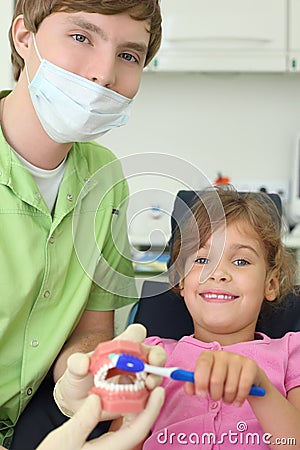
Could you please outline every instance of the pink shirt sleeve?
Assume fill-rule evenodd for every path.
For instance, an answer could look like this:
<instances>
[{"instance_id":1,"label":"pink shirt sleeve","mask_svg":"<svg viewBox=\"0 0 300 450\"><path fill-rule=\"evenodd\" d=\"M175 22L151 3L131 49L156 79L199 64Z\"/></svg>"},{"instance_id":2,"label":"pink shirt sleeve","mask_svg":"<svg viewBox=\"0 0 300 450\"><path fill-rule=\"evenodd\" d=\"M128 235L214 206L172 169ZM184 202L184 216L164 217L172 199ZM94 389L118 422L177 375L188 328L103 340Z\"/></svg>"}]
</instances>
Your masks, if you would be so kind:
<instances>
[{"instance_id":1,"label":"pink shirt sleeve","mask_svg":"<svg viewBox=\"0 0 300 450\"><path fill-rule=\"evenodd\" d=\"M288 391L300 385L300 332L296 332L294 333L287 333L284 338L288 340L288 363L286 373L285 383L286 391Z\"/></svg>"}]
</instances>

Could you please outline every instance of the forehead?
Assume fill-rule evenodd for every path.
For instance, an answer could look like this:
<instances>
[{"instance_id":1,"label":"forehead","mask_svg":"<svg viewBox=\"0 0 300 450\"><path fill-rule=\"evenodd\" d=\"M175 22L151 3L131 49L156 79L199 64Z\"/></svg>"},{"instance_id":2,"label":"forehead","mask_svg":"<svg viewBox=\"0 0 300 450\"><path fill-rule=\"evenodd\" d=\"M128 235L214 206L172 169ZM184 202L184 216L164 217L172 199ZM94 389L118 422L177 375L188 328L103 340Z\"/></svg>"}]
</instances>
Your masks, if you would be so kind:
<instances>
[{"instance_id":1,"label":"forehead","mask_svg":"<svg viewBox=\"0 0 300 450\"><path fill-rule=\"evenodd\" d=\"M234 234L234 233L238 235L243 238L251 239L260 241L260 238L258 234L253 225L252 225L248 222L242 219L238 219L228 223L226 226L227 232Z\"/></svg>"},{"instance_id":2,"label":"forehead","mask_svg":"<svg viewBox=\"0 0 300 450\"><path fill-rule=\"evenodd\" d=\"M149 21L145 20L138 20L134 19L126 12L110 15L98 13L90 13L82 11L78 12L55 12L46 17L41 24L40 27L47 27L49 32L59 30L63 27L67 28L78 27L88 30L93 33L102 34L102 37L108 39L112 39L117 37L128 40L142 40L148 44L150 36L149 29Z\"/></svg>"},{"instance_id":3,"label":"forehead","mask_svg":"<svg viewBox=\"0 0 300 450\"><path fill-rule=\"evenodd\" d=\"M233 221L226 224L225 228L217 228L202 246L207 247L211 247L216 236L219 238L221 243L223 237L225 248L244 246L249 246L250 243L252 247L261 252L266 252L261 238L253 226L244 220L238 220Z\"/></svg>"}]
</instances>

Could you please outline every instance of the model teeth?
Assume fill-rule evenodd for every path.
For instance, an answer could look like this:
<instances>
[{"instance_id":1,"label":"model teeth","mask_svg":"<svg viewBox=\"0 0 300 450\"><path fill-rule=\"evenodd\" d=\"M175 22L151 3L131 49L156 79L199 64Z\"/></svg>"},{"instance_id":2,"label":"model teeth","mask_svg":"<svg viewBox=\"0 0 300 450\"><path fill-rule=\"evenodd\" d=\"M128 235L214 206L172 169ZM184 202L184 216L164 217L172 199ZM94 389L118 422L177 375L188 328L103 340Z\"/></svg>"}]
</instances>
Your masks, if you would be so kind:
<instances>
[{"instance_id":1,"label":"model teeth","mask_svg":"<svg viewBox=\"0 0 300 450\"><path fill-rule=\"evenodd\" d=\"M140 390L145 388L145 384L146 374L145 372L138 372L134 374L135 378L134 383L128 384L118 384L114 382L115 377L106 379L107 374L109 370L115 367L111 362L103 365L94 376L94 385L98 388L104 389L108 391L121 392L136 392Z\"/></svg>"},{"instance_id":2,"label":"model teeth","mask_svg":"<svg viewBox=\"0 0 300 450\"><path fill-rule=\"evenodd\" d=\"M106 381L101 381L103 382L94 383L97 388L105 389L106 391L115 392L136 392L145 388L145 383L142 381L137 381L133 384L120 384L110 383Z\"/></svg>"}]
</instances>

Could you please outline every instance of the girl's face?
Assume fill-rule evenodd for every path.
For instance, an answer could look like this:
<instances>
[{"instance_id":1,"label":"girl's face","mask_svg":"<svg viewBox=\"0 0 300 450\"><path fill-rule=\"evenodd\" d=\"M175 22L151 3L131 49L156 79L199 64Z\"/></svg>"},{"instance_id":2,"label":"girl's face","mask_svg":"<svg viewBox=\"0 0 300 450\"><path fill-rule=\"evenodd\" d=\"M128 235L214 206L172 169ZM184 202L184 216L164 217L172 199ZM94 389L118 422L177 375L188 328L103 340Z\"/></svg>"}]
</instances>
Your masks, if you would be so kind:
<instances>
[{"instance_id":1,"label":"girl's face","mask_svg":"<svg viewBox=\"0 0 300 450\"><path fill-rule=\"evenodd\" d=\"M237 220L226 227L226 238L223 250L219 255L213 255L210 251L213 235L198 252L193 262L190 270L183 281L181 293L193 318L195 330L195 338L209 342L215 340L225 345L254 339L254 331L263 300L272 301L276 299L278 291L278 279L275 273L267 274L267 267L265 251L259 238L249 225Z\"/></svg>"}]
</instances>

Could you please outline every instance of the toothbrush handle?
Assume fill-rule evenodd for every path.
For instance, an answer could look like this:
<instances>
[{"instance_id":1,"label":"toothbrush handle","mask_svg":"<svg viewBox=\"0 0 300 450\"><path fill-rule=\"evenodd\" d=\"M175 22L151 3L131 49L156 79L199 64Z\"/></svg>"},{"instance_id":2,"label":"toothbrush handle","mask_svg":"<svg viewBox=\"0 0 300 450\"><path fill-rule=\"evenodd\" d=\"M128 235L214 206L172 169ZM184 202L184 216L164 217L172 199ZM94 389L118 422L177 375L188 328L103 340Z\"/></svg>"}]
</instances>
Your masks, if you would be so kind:
<instances>
[{"instance_id":1,"label":"toothbrush handle","mask_svg":"<svg viewBox=\"0 0 300 450\"><path fill-rule=\"evenodd\" d=\"M251 389L250 390L249 395L258 396L263 397L265 394L266 393L264 388L262 388L256 385L252 385Z\"/></svg>"},{"instance_id":2,"label":"toothbrush handle","mask_svg":"<svg viewBox=\"0 0 300 450\"><path fill-rule=\"evenodd\" d=\"M188 381L194 383L194 373L192 372L181 369L175 369L170 375L171 378L175 380L182 381Z\"/></svg>"},{"instance_id":3,"label":"toothbrush handle","mask_svg":"<svg viewBox=\"0 0 300 450\"><path fill-rule=\"evenodd\" d=\"M194 382L194 374L195 373L180 369L175 369L171 374L171 378L175 380L185 381ZM261 397L265 395L265 389L255 385L252 385L252 386L249 392L249 395L257 396Z\"/></svg>"}]
</instances>

